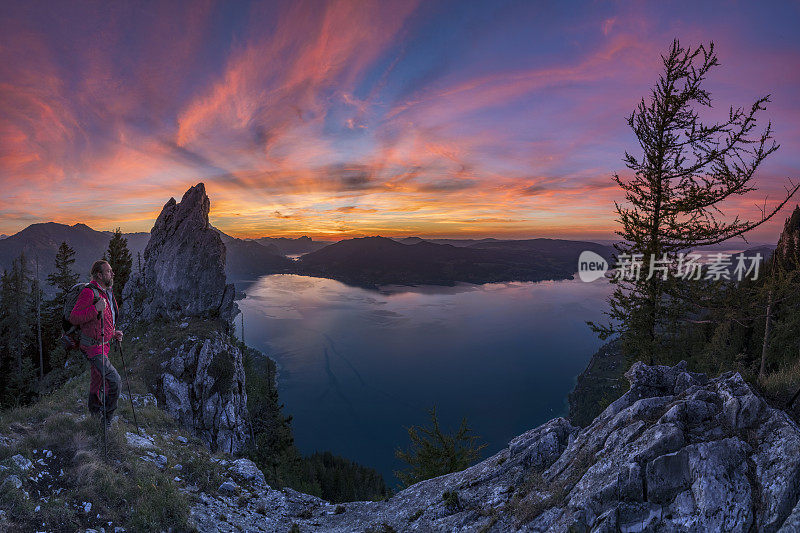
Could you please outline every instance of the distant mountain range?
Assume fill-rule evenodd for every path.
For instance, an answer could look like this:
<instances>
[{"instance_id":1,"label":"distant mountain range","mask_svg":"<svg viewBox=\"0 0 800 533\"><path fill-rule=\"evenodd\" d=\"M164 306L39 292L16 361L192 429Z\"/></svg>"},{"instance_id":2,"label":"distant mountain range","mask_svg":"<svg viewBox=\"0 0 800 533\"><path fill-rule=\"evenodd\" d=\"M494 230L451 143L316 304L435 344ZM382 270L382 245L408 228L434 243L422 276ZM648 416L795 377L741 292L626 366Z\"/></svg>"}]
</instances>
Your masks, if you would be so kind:
<instances>
[{"instance_id":1,"label":"distant mountain range","mask_svg":"<svg viewBox=\"0 0 800 533\"><path fill-rule=\"evenodd\" d=\"M263 244L253 240L245 240L229 236L217 229L226 248L226 275L231 282L246 280L252 280L262 275L273 273L286 273L291 271L294 262L286 257L277 246L269 243Z\"/></svg>"},{"instance_id":2,"label":"distant mountain range","mask_svg":"<svg viewBox=\"0 0 800 533\"><path fill-rule=\"evenodd\" d=\"M107 249L113 232L107 231L97 231L82 223L75 224L71 226L52 222L34 224L11 236L0 240L0 270L10 269L12 261L24 252L30 266L33 270L38 259L40 278L43 282L54 269L55 257L60 243L65 242L75 250L76 254L73 269L81 275L81 279L89 279L89 269L93 261L101 257ZM265 245L232 237L220 231L220 235L227 249L226 274L232 281L251 279L270 273L285 272L293 265L293 261L283 256L275 246ZM149 232L123 233L127 239L135 270L138 253L143 253L150 236ZM47 291L51 288L43 283L43 289Z\"/></svg>"},{"instance_id":3,"label":"distant mountain range","mask_svg":"<svg viewBox=\"0 0 800 533\"><path fill-rule=\"evenodd\" d=\"M48 274L53 273L56 253L61 242L66 242L76 251L74 270L88 279L91 263L101 257L108 247L112 232L106 231L97 231L82 223L75 224L71 226L52 222L33 224L13 235L0 240L0 270L10 269L12 261L24 253L32 270L37 260L39 264L40 279L45 280ZM149 237L149 232L123 234L128 240L128 247L135 262L137 253L143 251Z\"/></svg>"},{"instance_id":4,"label":"distant mountain range","mask_svg":"<svg viewBox=\"0 0 800 533\"><path fill-rule=\"evenodd\" d=\"M278 237L280 238L264 237L252 240L266 246L274 246L281 253L285 255L295 255L309 253L320 249L332 243L328 241L314 241L306 236L296 238L292 238Z\"/></svg>"},{"instance_id":5,"label":"distant mountain range","mask_svg":"<svg viewBox=\"0 0 800 533\"><path fill-rule=\"evenodd\" d=\"M451 285L458 282L481 283L511 281L533 281L570 278L575 273L579 254L585 250L591 250L610 260L613 249L609 246L593 242L543 238L522 240L478 239L425 239L418 237L397 238L371 237L347 239L332 244L325 241L315 241L308 237L243 239L235 238L218 230L226 248L226 275L240 286L263 275L275 273L291 273L331 278L357 286L374 287L390 284L411 285L424 284ZM75 270L88 279L88 268L94 260L102 256L112 235L109 231L97 231L84 224L67 225L49 222L32 225L16 234L0 240L0 269L10 269L12 259L24 252L32 265L38 257L41 280L53 271L56 252L61 242L67 242L76 252ZM149 238L149 233L125 233L136 267L137 253L143 252ZM305 254L295 261L285 256Z\"/></svg>"},{"instance_id":6,"label":"distant mountain range","mask_svg":"<svg viewBox=\"0 0 800 533\"><path fill-rule=\"evenodd\" d=\"M396 240L377 236L344 240L303 256L296 262L298 273L335 279L358 286L373 287L390 284L409 285L423 284L452 285L457 282L481 283L509 281L534 281L571 278L577 269L578 257L583 250L591 250L610 260L611 251L609 247L590 242L553 239L540 239L505 241L490 239L475 241L458 240L458 247L449 241L444 244L413 238Z\"/></svg>"},{"instance_id":7,"label":"distant mountain range","mask_svg":"<svg viewBox=\"0 0 800 533\"><path fill-rule=\"evenodd\" d=\"M509 241L500 241L494 238L474 239L427 239L415 236L414 237L398 238L393 239L404 244L415 244L423 241L438 244L447 244L458 247L468 247L477 244L491 242L511 242Z\"/></svg>"}]
</instances>

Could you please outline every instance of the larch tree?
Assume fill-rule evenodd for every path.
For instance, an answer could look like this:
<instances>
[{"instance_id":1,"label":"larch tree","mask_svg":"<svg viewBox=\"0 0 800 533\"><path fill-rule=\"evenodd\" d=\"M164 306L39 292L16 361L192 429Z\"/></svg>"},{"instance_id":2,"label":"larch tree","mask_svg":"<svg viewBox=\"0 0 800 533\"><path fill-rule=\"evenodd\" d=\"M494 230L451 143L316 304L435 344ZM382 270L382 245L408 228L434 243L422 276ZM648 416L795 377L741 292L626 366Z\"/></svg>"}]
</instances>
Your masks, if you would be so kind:
<instances>
[{"instance_id":1,"label":"larch tree","mask_svg":"<svg viewBox=\"0 0 800 533\"><path fill-rule=\"evenodd\" d=\"M760 97L748 108L730 108L726 119L712 123L702 122L699 111L711 107L711 94L702 86L709 72L719 64L712 44L684 48L676 38L666 54L661 56L663 70L647 101L643 98L627 120L637 139L641 155L624 153L624 162L633 175L626 179L615 173L613 179L625 194L625 202L614 204L621 228L616 232L623 240L615 246L618 261L641 260L644 271L640 275L616 276L611 280L616 286L609 300L609 325L588 324L603 338L619 333L625 354L652 362L656 359L661 336L686 313L686 301L669 294L676 285L676 277L666 275L683 258L682 254L701 246L716 244L744 234L768 220L778 212L800 186L789 182L785 197L770 212L764 207L758 220L747 221L728 216L721 209L726 199L755 191L752 181L760 164L780 147L773 141L771 123L757 132L756 118L769 101L769 96Z\"/></svg>"}]
</instances>

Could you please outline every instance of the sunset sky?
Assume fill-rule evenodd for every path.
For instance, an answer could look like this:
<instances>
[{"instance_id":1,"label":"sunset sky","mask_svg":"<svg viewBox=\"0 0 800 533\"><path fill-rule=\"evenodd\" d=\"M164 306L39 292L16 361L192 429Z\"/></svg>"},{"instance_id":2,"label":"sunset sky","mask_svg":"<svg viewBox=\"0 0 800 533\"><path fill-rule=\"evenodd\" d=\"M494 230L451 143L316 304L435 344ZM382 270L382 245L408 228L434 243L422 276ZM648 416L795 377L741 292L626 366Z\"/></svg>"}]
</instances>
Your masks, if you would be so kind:
<instances>
[{"instance_id":1,"label":"sunset sky","mask_svg":"<svg viewBox=\"0 0 800 533\"><path fill-rule=\"evenodd\" d=\"M690 46L714 40L721 64L707 80L718 118L731 106L748 106L761 95L773 95L761 125L771 120L780 149L764 163L755 182L759 190L729 203L727 211L757 218L756 205L780 199L787 177L800 178L800 2L538 2L532 1L228 2L2 2L0 20L0 233L14 233L35 222L85 223L99 230L148 231L165 201L204 181L212 203L211 223L238 237L307 235L326 239L380 234L388 236L612 238L615 227L613 201L623 199L610 175L627 171L621 160L626 149L638 156L636 140L624 119L658 79L660 55L676 36ZM755 242L776 240L788 210L751 237Z\"/></svg>"}]
</instances>

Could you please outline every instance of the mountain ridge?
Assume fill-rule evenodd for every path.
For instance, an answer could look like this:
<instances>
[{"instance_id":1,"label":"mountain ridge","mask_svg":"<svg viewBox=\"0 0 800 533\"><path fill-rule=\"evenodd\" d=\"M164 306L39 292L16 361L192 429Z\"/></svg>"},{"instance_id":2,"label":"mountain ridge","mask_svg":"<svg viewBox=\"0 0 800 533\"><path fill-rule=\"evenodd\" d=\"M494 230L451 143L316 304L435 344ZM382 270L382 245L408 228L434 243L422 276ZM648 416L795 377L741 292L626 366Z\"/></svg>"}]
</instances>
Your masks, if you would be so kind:
<instances>
[{"instance_id":1,"label":"mountain ridge","mask_svg":"<svg viewBox=\"0 0 800 533\"><path fill-rule=\"evenodd\" d=\"M299 257L296 269L302 274L332 278L347 283L372 288L381 285L397 284L402 285L452 285L457 282L480 283L515 281L539 281L549 279L570 279L577 270L578 256L582 250L592 250L610 259L611 249L596 243L547 239L516 241L488 241L459 246L448 243L442 244L421 240L408 244L386 237L375 236L344 240Z\"/></svg>"}]
</instances>

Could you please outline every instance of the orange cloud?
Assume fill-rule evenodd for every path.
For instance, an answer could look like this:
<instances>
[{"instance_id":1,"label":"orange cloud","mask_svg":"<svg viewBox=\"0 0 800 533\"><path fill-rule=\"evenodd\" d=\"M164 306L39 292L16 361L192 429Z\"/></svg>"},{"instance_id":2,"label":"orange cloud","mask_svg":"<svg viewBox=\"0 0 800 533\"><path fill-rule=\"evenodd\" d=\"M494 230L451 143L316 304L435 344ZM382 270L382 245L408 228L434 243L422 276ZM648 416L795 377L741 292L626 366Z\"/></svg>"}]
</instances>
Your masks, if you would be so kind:
<instances>
[{"instance_id":1,"label":"orange cloud","mask_svg":"<svg viewBox=\"0 0 800 533\"><path fill-rule=\"evenodd\" d=\"M254 3L247 14L237 13L230 4L205 1L183 5L172 2L103 10L77 2L68 9L55 5L44 21L63 20L55 33L25 17L26 9L9 9L0 46L0 232L10 233L35 220L83 221L107 230L122 223L128 230L147 230L168 196L179 197L188 186L204 180L212 200L212 223L240 236L405 234L522 236L555 234L611 234L615 226L612 203L622 197L609 176L623 169L622 153L636 146L622 119L655 81L659 53L669 39L642 6L629 13L603 11L602 16L577 23L596 40L570 42L568 53L513 58L480 56L486 42L476 42L429 69L427 57L441 52L421 45L427 36L419 33L436 8L414 2L324 2ZM741 55L755 65L724 78L727 91L749 92L748 80L763 77L767 60L776 63L766 74L768 86L793 87L800 82L794 51L764 55L740 40L720 59ZM800 130L793 90L775 101L775 125L788 153ZM796 173L796 158L786 157L765 176ZM730 210L755 214L752 200L734 201ZM777 197L780 179L763 178L764 192ZM693 38L705 37L704 27L687 23L685 33ZM462 57L481 57L489 66L464 66ZM502 30L486 20L486 35Z\"/></svg>"}]
</instances>

